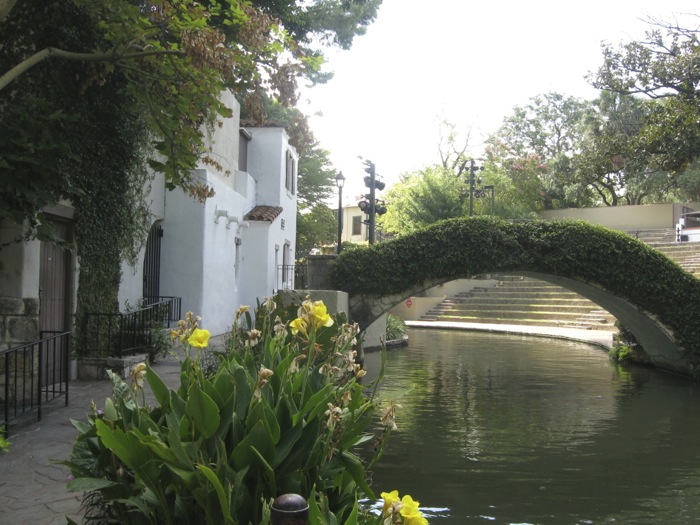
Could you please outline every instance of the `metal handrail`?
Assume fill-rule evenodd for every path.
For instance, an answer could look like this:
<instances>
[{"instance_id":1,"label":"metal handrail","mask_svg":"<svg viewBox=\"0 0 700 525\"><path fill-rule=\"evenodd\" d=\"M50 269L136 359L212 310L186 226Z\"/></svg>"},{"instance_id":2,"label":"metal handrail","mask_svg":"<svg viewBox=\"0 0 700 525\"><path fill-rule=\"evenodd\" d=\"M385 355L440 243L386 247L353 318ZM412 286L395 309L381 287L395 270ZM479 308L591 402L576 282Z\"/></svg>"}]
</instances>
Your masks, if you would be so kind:
<instances>
[{"instance_id":1,"label":"metal handrail","mask_svg":"<svg viewBox=\"0 0 700 525\"><path fill-rule=\"evenodd\" d=\"M45 403L65 395L65 405L68 406L69 394L69 370L71 333L67 332L42 332L42 335L52 333L54 334L34 342L0 351L0 363L3 368L2 372L4 397L2 401L3 409L3 420L0 425L4 427L7 436L9 424L20 416L35 409L37 410L37 420L41 421L42 407Z\"/></svg>"},{"instance_id":2,"label":"metal handrail","mask_svg":"<svg viewBox=\"0 0 700 525\"><path fill-rule=\"evenodd\" d=\"M125 313L92 313L84 315L82 321L82 335L85 340L90 342L90 355L95 356L121 357L134 354L146 350L152 346L152 329L155 325L167 327L181 318L181 299L177 297L144 298L145 307ZM158 301L148 303L157 299Z\"/></svg>"},{"instance_id":3,"label":"metal handrail","mask_svg":"<svg viewBox=\"0 0 700 525\"><path fill-rule=\"evenodd\" d=\"M307 264L297 264L295 265L279 265L277 269L277 290L289 290L293 289L302 290L307 288Z\"/></svg>"}]
</instances>

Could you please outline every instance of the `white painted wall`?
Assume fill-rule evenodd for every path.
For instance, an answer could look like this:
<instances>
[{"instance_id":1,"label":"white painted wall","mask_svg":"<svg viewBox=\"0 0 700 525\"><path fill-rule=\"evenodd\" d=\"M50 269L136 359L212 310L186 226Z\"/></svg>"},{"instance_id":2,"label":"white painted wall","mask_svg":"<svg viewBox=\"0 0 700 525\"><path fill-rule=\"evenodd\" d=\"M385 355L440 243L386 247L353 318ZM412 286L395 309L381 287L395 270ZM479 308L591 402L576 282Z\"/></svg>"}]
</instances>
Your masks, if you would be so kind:
<instances>
[{"instance_id":1,"label":"white painted wall","mask_svg":"<svg viewBox=\"0 0 700 525\"><path fill-rule=\"evenodd\" d=\"M248 145L248 171L256 182L256 204L261 205L273 205L280 206L284 202L283 195L288 193L284 186L284 176L286 172L286 159L284 155L288 141L287 135L283 128L270 127L268 128L245 128L253 136Z\"/></svg>"},{"instance_id":2,"label":"white painted wall","mask_svg":"<svg viewBox=\"0 0 700 525\"><path fill-rule=\"evenodd\" d=\"M118 297L120 311L125 311L127 303L133 309L139 302L143 294L143 266L145 255L145 247L140 250L136 264L133 266L123 260L121 265L122 275ZM165 217L165 205L166 197L165 180L163 174L153 174L148 188L148 192L145 199L148 204L152 219L151 226Z\"/></svg>"},{"instance_id":3,"label":"white painted wall","mask_svg":"<svg viewBox=\"0 0 700 525\"><path fill-rule=\"evenodd\" d=\"M272 280L274 276L274 248L269 237L270 222L251 221L246 229L242 231L241 260L241 273L244 277L241 283L240 303L254 308L259 298L272 296Z\"/></svg>"},{"instance_id":4,"label":"white painted wall","mask_svg":"<svg viewBox=\"0 0 700 525\"><path fill-rule=\"evenodd\" d=\"M347 242L360 243L367 242L368 236L368 226L362 222L366 220L368 216L361 211L358 205L348 205L343 207L343 225L342 238L343 242ZM360 235L353 235L353 218L358 216L360 217Z\"/></svg>"},{"instance_id":5,"label":"white painted wall","mask_svg":"<svg viewBox=\"0 0 700 525\"><path fill-rule=\"evenodd\" d=\"M284 128L248 128L252 138L248 146L248 170L256 183L256 205L276 206L282 208L282 212L271 223L266 221L251 221L250 226L243 239L245 244L250 247L245 250L246 287L243 292L246 303L252 306L256 304L256 300L271 296L278 288L278 266L283 264L285 245L289 245L288 264L294 264L295 255L297 198L296 193L296 179L294 185L294 193L285 187L287 160L287 151L291 152L296 166L298 166L298 157L294 149L289 146L288 136Z\"/></svg>"},{"instance_id":6,"label":"white painted wall","mask_svg":"<svg viewBox=\"0 0 700 525\"><path fill-rule=\"evenodd\" d=\"M210 158L220 165L221 169L214 165L201 163L199 167L218 177L224 185L234 188L235 180L235 174L238 169L239 149L240 105L233 95L228 91L221 94L222 101L232 110L232 118L222 119L218 125L208 131L208 141L211 147Z\"/></svg>"},{"instance_id":7,"label":"white painted wall","mask_svg":"<svg viewBox=\"0 0 700 525\"><path fill-rule=\"evenodd\" d=\"M202 316L203 286L204 282L203 265L205 243L204 226L206 208L179 190L173 190L166 195L166 216L163 225L163 236L161 250L161 279L160 286L161 294L167 296L178 296L182 298L182 313L183 317L188 310ZM214 219L212 212L210 220Z\"/></svg>"},{"instance_id":8,"label":"white painted wall","mask_svg":"<svg viewBox=\"0 0 700 525\"><path fill-rule=\"evenodd\" d=\"M660 229L674 228L684 210L684 206L680 204L664 203L658 204L570 209L546 210L538 213L539 217L545 220L564 219L576 219L618 230L631 232L637 230Z\"/></svg>"},{"instance_id":9,"label":"white painted wall","mask_svg":"<svg viewBox=\"0 0 700 525\"><path fill-rule=\"evenodd\" d=\"M197 174L215 189L216 195L202 205L179 190L168 192L161 259L161 294L182 297L183 316L189 310L202 317L201 325L215 334L225 333L230 327L236 311L242 300L242 290L249 286L245 262L249 260L249 251L265 239L250 238L247 228L239 226L243 224L243 210L252 204L215 174L198 169ZM236 276L236 237L241 239L239 255L240 268ZM227 213L217 218L217 211Z\"/></svg>"},{"instance_id":10,"label":"white painted wall","mask_svg":"<svg viewBox=\"0 0 700 525\"><path fill-rule=\"evenodd\" d=\"M182 315L190 311L202 317L201 325L215 335L228 332L240 304L254 307L258 299L271 296L277 289L277 264L282 264L284 245L289 244L289 264L293 264L296 232L296 195L285 189L286 153L291 150L297 160L296 152L289 147L287 134L283 128L253 128L248 130L253 137L248 146L247 172L238 171L239 124L239 105L231 98L225 101L234 111L234 117L226 120L209 134L212 142L211 158L221 165L221 169L207 164L194 171L194 176L215 189L215 195L202 204L178 190L158 193L155 183L151 195L154 219L162 217L163 236L161 248L161 295L182 297ZM119 300L129 298L132 303L141 297L144 250L136 268L125 268ZM258 205L282 207L283 212L273 221L244 221L245 214ZM280 250L275 260L275 247Z\"/></svg>"}]
</instances>

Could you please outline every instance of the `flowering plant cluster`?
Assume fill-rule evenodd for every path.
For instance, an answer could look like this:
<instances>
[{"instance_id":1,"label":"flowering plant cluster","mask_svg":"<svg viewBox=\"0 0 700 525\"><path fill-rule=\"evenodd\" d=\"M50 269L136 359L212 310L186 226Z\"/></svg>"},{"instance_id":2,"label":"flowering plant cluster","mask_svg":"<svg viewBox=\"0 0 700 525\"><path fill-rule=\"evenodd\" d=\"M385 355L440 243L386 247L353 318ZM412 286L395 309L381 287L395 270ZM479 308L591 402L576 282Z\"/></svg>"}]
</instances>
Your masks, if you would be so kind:
<instances>
[{"instance_id":1,"label":"flowering plant cluster","mask_svg":"<svg viewBox=\"0 0 700 525\"><path fill-rule=\"evenodd\" d=\"M199 350L208 346L210 335L208 330L199 328L199 324L201 317L194 315L192 311L187 311L185 320L180 320L176 329L170 330L170 335L171 341L178 340L184 345L187 351L191 347L196 348Z\"/></svg>"},{"instance_id":2,"label":"flowering plant cluster","mask_svg":"<svg viewBox=\"0 0 700 525\"><path fill-rule=\"evenodd\" d=\"M87 422L73 422L79 432L69 463L74 479L68 484L71 490L87 492L88 518L129 524L154 523L268 524L270 503L277 495L293 492L309 499L310 517L318 522L357 523L359 498L375 498L367 482L367 465L354 450L374 437L372 430L377 410L376 390L378 382L365 386L359 380L365 373L355 361L358 326L347 322L343 314L331 316L322 302L308 299L299 306L283 306L279 300L269 299L258 306L254 322L247 307L238 308L227 350L219 355L219 364L212 372L203 369L201 349L208 347L210 333L199 328L200 319L190 313L170 335L185 346L178 389L169 389L146 363L135 366L131 387L112 374L113 395L101 410L95 406ZM153 407L144 403L145 380L156 402ZM393 426L393 413L384 423ZM381 456L381 446L377 448L374 458Z\"/></svg>"},{"instance_id":3,"label":"flowering plant cluster","mask_svg":"<svg viewBox=\"0 0 700 525\"><path fill-rule=\"evenodd\" d=\"M428 522L419 509L419 502L414 500L410 495L405 495L399 499L399 494L397 490L389 492L382 492L381 495L384 501L381 517L381 525L427 525Z\"/></svg>"}]
</instances>

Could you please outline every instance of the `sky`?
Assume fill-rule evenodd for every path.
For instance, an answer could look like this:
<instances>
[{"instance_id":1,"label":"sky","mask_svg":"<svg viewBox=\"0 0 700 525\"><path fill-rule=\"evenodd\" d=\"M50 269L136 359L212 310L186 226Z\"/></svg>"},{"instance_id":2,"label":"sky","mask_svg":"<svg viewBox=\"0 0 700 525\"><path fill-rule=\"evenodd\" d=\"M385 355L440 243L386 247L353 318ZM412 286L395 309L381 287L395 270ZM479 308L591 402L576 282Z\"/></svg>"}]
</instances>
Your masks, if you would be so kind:
<instances>
[{"instance_id":1,"label":"sky","mask_svg":"<svg viewBox=\"0 0 700 525\"><path fill-rule=\"evenodd\" d=\"M302 88L299 108L310 116L311 127L322 148L329 150L334 167L345 175L344 206L356 202L356 195L363 193L363 167L358 155L375 163L378 174L389 186L399 180L400 173L415 171L439 161L440 121L454 122L463 139L469 134L468 154L477 158L481 155L484 136L497 130L504 117L510 115L515 106L525 106L532 97L554 91L592 101L599 94L584 77L602 64L601 41L616 45L643 38L649 18L680 22L686 28L700 25L698 0L593 0L575 2L544 0L471 1L467 0L383 0L377 18L364 35L356 38L350 50L329 52L326 69L335 72L328 84Z\"/></svg>"}]
</instances>

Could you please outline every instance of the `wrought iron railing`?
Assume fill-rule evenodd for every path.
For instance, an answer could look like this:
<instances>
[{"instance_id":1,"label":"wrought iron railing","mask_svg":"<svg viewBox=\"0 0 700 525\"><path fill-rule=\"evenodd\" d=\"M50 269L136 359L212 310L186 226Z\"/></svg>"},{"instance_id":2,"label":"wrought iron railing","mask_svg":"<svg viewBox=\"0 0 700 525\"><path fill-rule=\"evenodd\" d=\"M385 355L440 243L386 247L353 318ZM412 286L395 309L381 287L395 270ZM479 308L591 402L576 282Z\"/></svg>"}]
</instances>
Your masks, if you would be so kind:
<instances>
[{"instance_id":1,"label":"wrought iron railing","mask_svg":"<svg viewBox=\"0 0 700 525\"><path fill-rule=\"evenodd\" d=\"M181 297L168 296L148 297L149 296L143 298L143 306L146 307L160 304L161 303L168 303L167 319L164 319L165 326L169 326L173 323L177 323L182 318L181 307Z\"/></svg>"},{"instance_id":2,"label":"wrought iron railing","mask_svg":"<svg viewBox=\"0 0 700 525\"><path fill-rule=\"evenodd\" d=\"M7 434L9 424L25 413L36 410L37 420L41 420L43 404L65 395L65 404L68 404L69 388L70 332L42 332L40 340L5 350L0 352L0 362L3 399L1 399L3 420L0 424Z\"/></svg>"},{"instance_id":3,"label":"wrought iron railing","mask_svg":"<svg viewBox=\"0 0 700 525\"><path fill-rule=\"evenodd\" d=\"M148 351L153 345L153 330L169 326L181 318L181 299L176 297L149 298L153 301L142 308L128 312L112 314L94 313L84 315L81 321L81 335L84 340L89 342L89 355L95 357L121 357Z\"/></svg>"},{"instance_id":4,"label":"wrought iron railing","mask_svg":"<svg viewBox=\"0 0 700 525\"><path fill-rule=\"evenodd\" d=\"M302 290L307 288L307 264L297 264L295 265L279 265L277 275L277 290L291 290L293 289Z\"/></svg>"}]
</instances>

